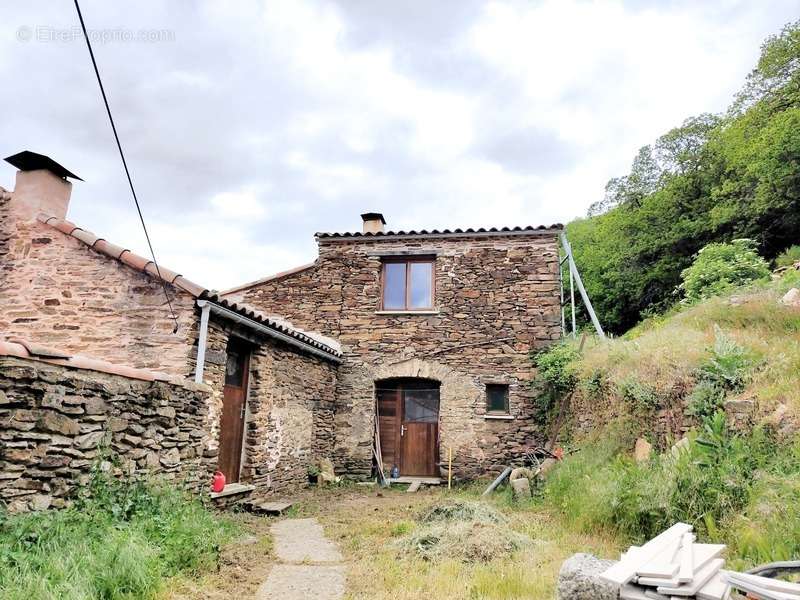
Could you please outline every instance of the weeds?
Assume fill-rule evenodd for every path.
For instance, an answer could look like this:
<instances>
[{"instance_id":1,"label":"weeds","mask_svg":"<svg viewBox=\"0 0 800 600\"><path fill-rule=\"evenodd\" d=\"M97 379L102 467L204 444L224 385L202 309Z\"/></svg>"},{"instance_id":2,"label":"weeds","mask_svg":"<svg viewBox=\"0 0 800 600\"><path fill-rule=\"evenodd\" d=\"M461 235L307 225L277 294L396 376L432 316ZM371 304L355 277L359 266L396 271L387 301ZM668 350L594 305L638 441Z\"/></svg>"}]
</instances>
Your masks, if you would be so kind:
<instances>
[{"instance_id":1,"label":"weeds","mask_svg":"<svg viewBox=\"0 0 800 600\"><path fill-rule=\"evenodd\" d=\"M7 600L62 600L80 599L127 600L155 598L164 579L173 575L197 573L215 566L220 546L237 532L231 523L216 516L183 492L157 483L115 479L98 460L85 493L69 509L3 517L0 523L0 595Z\"/></svg>"}]
</instances>

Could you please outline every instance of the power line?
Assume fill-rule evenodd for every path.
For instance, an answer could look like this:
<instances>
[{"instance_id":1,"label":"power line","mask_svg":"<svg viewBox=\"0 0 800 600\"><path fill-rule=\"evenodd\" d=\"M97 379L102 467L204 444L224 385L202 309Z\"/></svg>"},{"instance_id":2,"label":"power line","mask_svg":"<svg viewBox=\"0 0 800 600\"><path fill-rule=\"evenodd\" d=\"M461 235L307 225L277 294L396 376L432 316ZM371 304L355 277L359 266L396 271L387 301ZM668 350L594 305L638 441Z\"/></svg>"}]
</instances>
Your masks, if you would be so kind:
<instances>
[{"instance_id":1,"label":"power line","mask_svg":"<svg viewBox=\"0 0 800 600\"><path fill-rule=\"evenodd\" d=\"M100 75L93 51L79 5L78 0L74 0L75 6L99 86L121 159L137 211L145 236L156 271L161 282L163 291L173 320L175 325L173 333L178 332L178 320L173 308L166 286L166 281L162 278L150 238L127 164L113 118L110 107Z\"/></svg>"}]
</instances>

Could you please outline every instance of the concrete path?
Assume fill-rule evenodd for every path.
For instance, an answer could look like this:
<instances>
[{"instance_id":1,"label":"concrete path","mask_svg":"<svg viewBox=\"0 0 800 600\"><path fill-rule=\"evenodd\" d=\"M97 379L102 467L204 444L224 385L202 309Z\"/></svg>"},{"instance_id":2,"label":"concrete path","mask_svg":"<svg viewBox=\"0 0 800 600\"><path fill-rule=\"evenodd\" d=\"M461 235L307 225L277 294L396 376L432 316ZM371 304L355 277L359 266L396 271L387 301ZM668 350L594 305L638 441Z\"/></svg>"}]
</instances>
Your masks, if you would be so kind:
<instances>
[{"instance_id":1,"label":"concrete path","mask_svg":"<svg viewBox=\"0 0 800 600\"><path fill-rule=\"evenodd\" d=\"M311 597L317 600L339 600L343 597L345 589L345 569L342 563L343 558L335 544L325 537L323 529L316 519L288 519L279 521L271 527L275 552L278 563L272 569L268 577L256 594L256 600L304 600Z\"/></svg>"}]
</instances>

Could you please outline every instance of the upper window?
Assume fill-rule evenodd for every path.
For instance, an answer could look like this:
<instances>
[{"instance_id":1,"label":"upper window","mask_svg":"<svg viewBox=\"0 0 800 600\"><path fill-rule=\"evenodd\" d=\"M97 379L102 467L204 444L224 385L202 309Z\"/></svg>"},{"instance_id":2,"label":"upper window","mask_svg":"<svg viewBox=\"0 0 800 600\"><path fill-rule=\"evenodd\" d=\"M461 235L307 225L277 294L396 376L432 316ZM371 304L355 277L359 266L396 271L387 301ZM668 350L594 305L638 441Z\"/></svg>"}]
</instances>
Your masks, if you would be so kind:
<instances>
[{"instance_id":1,"label":"upper window","mask_svg":"<svg viewBox=\"0 0 800 600\"><path fill-rule=\"evenodd\" d=\"M510 413L509 404L509 386L506 384L486 384L486 391L487 413L494 414L501 414L506 415Z\"/></svg>"},{"instance_id":2,"label":"upper window","mask_svg":"<svg viewBox=\"0 0 800 600\"><path fill-rule=\"evenodd\" d=\"M382 292L382 310L433 310L434 280L434 261L430 258L414 258L416 259L387 260L383 263Z\"/></svg>"}]
</instances>

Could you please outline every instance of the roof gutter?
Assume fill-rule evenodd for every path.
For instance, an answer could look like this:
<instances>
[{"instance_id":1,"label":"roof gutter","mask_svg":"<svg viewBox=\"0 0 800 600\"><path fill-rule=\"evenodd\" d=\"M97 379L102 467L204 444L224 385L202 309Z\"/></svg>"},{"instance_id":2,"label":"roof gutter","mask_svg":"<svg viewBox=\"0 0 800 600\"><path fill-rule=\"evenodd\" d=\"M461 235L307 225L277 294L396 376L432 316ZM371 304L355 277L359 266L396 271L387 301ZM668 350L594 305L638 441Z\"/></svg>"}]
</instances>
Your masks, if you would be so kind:
<instances>
[{"instance_id":1,"label":"roof gutter","mask_svg":"<svg viewBox=\"0 0 800 600\"><path fill-rule=\"evenodd\" d=\"M281 332L275 330L224 307L206 300L198 300L197 303L201 310L208 306L211 313L244 326L252 330L283 342L304 351L339 365L342 361L341 358L298 340ZM198 358L198 369L202 369Z\"/></svg>"}]
</instances>

